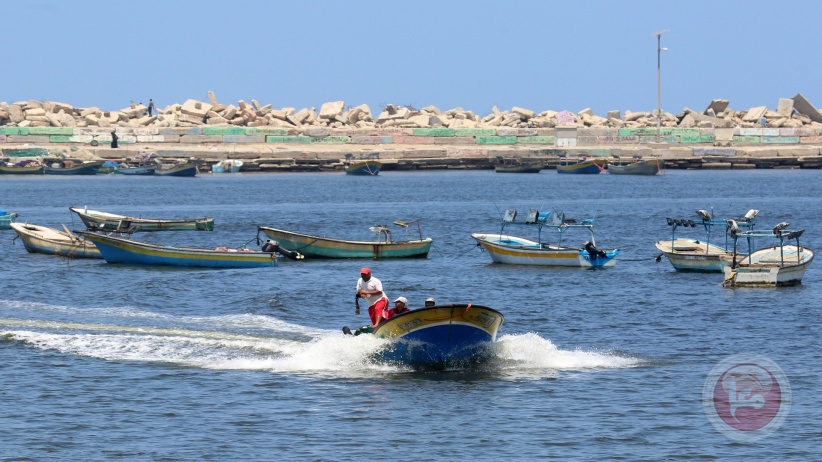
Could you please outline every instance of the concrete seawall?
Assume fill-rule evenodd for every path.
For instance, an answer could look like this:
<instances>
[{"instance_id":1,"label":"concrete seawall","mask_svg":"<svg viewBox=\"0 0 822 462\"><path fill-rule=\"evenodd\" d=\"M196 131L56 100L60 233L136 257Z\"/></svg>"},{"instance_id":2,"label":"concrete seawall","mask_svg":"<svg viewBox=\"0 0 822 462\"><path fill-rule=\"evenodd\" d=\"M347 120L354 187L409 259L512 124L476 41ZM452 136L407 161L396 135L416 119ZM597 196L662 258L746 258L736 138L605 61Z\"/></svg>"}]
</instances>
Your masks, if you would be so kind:
<instances>
[{"instance_id":1,"label":"concrete seawall","mask_svg":"<svg viewBox=\"0 0 822 462\"><path fill-rule=\"evenodd\" d=\"M345 129L311 128L300 130L263 127L206 126L185 128L118 127L119 148L111 148L111 130L96 128L42 127L0 127L0 147L6 160L29 156L36 152L42 157L80 158L89 156L122 161L147 151L166 161L193 159L205 167L225 159L238 159L244 162L244 171L309 171L341 169L345 155L363 156L378 153L385 170L400 169L460 168L471 169L493 168L499 157L519 157L539 159L550 169L565 159L588 157L614 158L655 157L662 159L666 168L688 169L705 168L747 169L752 168L822 168L820 128L662 128L660 144L656 142L656 130L647 128L624 129L563 127L549 128L479 128L465 129L431 128Z\"/></svg>"}]
</instances>

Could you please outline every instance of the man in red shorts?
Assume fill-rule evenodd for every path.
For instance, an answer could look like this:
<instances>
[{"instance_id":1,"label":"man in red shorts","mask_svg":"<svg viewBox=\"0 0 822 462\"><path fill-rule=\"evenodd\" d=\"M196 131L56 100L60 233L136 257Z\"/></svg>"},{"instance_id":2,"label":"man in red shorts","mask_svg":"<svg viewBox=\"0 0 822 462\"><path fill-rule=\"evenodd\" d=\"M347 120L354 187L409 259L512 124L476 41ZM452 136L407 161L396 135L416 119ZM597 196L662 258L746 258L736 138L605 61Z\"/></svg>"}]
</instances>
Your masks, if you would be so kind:
<instances>
[{"instance_id":1,"label":"man in red shorts","mask_svg":"<svg viewBox=\"0 0 822 462\"><path fill-rule=\"evenodd\" d=\"M372 276L369 268L365 267L361 269L361 276L356 285L357 295L366 300L369 306L368 312L372 323L372 327L376 328L381 321L387 318L388 298L383 291L382 285L380 280Z\"/></svg>"}]
</instances>

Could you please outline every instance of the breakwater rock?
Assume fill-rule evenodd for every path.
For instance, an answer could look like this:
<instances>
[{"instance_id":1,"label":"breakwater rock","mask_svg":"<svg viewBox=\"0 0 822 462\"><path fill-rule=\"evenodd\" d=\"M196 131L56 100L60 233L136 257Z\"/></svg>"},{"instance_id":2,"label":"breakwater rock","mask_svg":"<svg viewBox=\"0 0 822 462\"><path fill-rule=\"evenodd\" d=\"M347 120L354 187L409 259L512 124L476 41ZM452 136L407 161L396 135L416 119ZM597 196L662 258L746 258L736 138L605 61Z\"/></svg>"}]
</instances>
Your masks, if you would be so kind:
<instances>
[{"instance_id":1,"label":"breakwater rock","mask_svg":"<svg viewBox=\"0 0 822 462\"><path fill-rule=\"evenodd\" d=\"M574 114L567 111L536 111L515 107L503 112L494 106L491 113L483 116L458 108L442 111L432 105L421 109L387 104L375 117L367 105L351 107L341 101L325 103L321 108L276 108L253 101L222 105L211 92L208 101L191 100L153 111L141 103L114 112L93 108L76 108L64 103L30 101L0 104L0 146L7 162L13 157L24 157L39 149L39 157L128 159L147 151L167 160L193 159L207 166L225 159L241 159L246 171L339 169L346 154L361 156L377 154L389 169L456 168L492 168L498 157L539 157L549 169L561 159L585 157L660 157L669 168L818 168L822 139L822 114L800 94L779 100L775 111L763 106L740 111L729 108L728 100L713 100L703 112L686 109L677 114L609 111L606 117L596 116L589 108ZM118 148L111 147L113 133L120 139Z\"/></svg>"}]
</instances>

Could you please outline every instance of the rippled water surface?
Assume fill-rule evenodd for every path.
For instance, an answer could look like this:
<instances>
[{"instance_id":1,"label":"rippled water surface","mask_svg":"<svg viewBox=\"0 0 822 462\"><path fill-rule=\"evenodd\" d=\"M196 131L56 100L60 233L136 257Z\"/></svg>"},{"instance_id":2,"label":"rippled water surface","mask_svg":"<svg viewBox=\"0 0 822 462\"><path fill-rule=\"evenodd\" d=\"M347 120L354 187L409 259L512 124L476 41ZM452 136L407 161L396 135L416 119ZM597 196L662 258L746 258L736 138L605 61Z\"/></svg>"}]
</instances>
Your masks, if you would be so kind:
<instances>
[{"instance_id":1,"label":"rippled water surface","mask_svg":"<svg viewBox=\"0 0 822 462\"><path fill-rule=\"evenodd\" d=\"M809 460L817 458L822 442L816 411L822 407L819 310L822 292L819 262L811 265L800 287L728 290L720 287L721 274L677 274L664 258L657 264L654 242L671 236L664 217L696 218L695 209L713 209L720 218L738 216L756 207L763 230L783 220L806 230L802 244L817 250L822 239L822 172L774 169L770 171L671 171L660 177L537 174L509 175L485 171L386 172L374 178L348 177L338 173L204 175L196 178L83 177L0 177L0 208L20 213L20 220L45 226L81 228L69 205L145 217L215 216L215 231L136 234L136 239L169 244L255 246L256 224L341 238L372 238L368 226L422 218L423 234L435 240L428 260L280 262L277 268L232 270L146 268L28 254L12 231L0 231L0 367L1 373L0 458L18 460L453 460L462 459L655 460L684 459ZM339 328L364 324L367 316L355 316L352 295L361 265L370 266L390 297L406 296L413 308L432 295L441 303L471 302L495 308L506 316L491 363L470 370L416 371L372 359L384 341L366 337L345 337ZM558 210L577 218L597 218L597 244L622 250L616 268L593 270L535 268L494 264L474 243L469 233L498 231L501 212L508 208ZM783 426L768 438L752 443L735 442L715 430L702 410L702 389L709 371L727 356L745 352L765 355L780 366L790 381L794 404ZM568 234L568 244L588 237ZM532 228L513 228L527 238ZM393 226L396 239L407 233Z\"/></svg>"}]
</instances>

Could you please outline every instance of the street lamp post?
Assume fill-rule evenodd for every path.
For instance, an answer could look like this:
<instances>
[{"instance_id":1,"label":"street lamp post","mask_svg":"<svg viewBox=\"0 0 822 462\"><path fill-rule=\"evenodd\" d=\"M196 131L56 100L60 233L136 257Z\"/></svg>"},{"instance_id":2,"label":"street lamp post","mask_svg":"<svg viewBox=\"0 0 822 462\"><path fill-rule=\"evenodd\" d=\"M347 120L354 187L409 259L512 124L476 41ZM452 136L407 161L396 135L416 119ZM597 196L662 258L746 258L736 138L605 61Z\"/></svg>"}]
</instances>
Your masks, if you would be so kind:
<instances>
[{"instance_id":1,"label":"street lamp post","mask_svg":"<svg viewBox=\"0 0 822 462\"><path fill-rule=\"evenodd\" d=\"M658 46L657 51L657 107L656 111L657 127L656 142L659 143L661 138L661 72L661 51L666 51L667 48L661 48L661 36L669 30L661 30L651 35L657 37Z\"/></svg>"}]
</instances>

